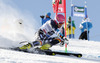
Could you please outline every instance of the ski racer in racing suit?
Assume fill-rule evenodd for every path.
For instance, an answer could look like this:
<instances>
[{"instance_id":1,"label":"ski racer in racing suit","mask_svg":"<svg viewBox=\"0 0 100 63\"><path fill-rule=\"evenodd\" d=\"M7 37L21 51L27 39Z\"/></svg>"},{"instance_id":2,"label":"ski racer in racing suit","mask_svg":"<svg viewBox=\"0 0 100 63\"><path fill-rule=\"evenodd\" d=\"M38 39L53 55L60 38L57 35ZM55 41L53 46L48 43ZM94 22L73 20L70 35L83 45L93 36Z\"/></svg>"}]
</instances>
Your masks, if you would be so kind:
<instances>
[{"instance_id":1,"label":"ski racer in racing suit","mask_svg":"<svg viewBox=\"0 0 100 63\"><path fill-rule=\"evenodd\" d=\"M17 47L21 50L26 50L36 46L41 46L40 49L43 50L47 50L54 45L59 44L57 43L61 43L63 46L65 41L67 42L69 41L65 38L64 39L64 35L61 33L60 29L64 23L65 18L62 14L58 14L56 18L56 20L50 20L46 22L46 23L41 26L37 34L37 39L31 43L29 43L21 47ZM65 40L65 39L66 39L67 40Z\"/></svg>"}]
</instances>

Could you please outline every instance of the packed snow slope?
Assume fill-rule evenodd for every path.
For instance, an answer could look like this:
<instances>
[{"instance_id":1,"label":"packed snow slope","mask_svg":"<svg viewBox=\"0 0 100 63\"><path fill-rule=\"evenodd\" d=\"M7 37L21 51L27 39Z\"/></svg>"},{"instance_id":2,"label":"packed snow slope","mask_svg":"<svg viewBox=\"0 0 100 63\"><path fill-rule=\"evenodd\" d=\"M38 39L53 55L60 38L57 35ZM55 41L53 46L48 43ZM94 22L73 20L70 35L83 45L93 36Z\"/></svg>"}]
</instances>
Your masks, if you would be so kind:
<instances>
[{"instance_id":1,"label":"packed snow slope","mask_svg":"<svg viewBox=\"0 0 100 63\"><path fill-rule=\"evenodd\" d=\"M69 40L69 44L67 48L68 48L68 52L81 53L83 54L83 57L81 58L72 57L64 56L57 55L55 56L42 55L38 54L24 53L25 52L14 51L2 49L0 49L0 63L34 63L32 62L39 63L100 63L100 49L99 51L100 47L100 42L89 41L75 40ZM51 48L52 50L64 52L65 49L64 45L63 47L58 46L60 45L56 45ZM3 44L3 46L3 47L7 47L7 46L9 47L7 44L4 44L0 40L0 44L2 44ZM10 47L12 47L13 47L14 42L13 44L8 40L6 41L10 42ZM3 38L2 39L3 41ZM0 46L1 48L1 45Z\"/></svg>"}]
</instances>

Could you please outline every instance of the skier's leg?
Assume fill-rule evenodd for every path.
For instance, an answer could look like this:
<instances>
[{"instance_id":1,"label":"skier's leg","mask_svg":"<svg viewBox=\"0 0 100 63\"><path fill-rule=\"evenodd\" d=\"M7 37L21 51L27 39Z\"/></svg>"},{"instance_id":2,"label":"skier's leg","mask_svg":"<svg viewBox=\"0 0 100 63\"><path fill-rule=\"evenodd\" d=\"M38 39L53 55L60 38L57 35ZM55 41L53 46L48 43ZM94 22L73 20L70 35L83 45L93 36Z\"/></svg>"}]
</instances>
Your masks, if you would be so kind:
<instances>
[{"instance_id":1,"label":"skier's leg","mask_svg":"<svg viewBox=\"0 0 100 63\"><path fill-rule=\"evenodd\" d=\"M40 40L36 41L34 41L33 44L33 46L37 46L42 45L42 41Z\"/></svg>"},{"instance_id":2,"label":"skier's leg","mask_svg":"<svg viewBox=\"0 0 100 63\"><path fill-rule=\"evenodd\" d=\"M87 40L87 32L88 31L84 32L84 39Z\"/></svg>"},{"instance_id":3,"label":"skier's leg","mask_svg":"<svg viewBox=\"0 0 100 63\"><path fill-rule=\"evenodd\" d=\"M71 38L71 34L69 34L69 38Z\"/></svg>"},{"instance_id":4,"label":"skier's leg","mask_svg":"<svg viewBox=\"0 0 100 63\"><path fill-rule=\"evenodd\" d=\"M83 39L81 38L82 36L82 32L81 35L80 34L79 39Z\"/></svg>"},{"instance_id":5,"label":"skier's leg","mask_svg":"<svg viewBox=\"0 0 100 63\"><path fill-rule=\"evenodd\" d=\"M31 43L28 43L28 44L21 46L23 47L18 47L20 51L21 50L26 50L31 48L35 46L42 45L42 41L35 41Z\"/></svg>"},{"instance_id":6,"label":"skier's leg","mask_svg":"<svg viewBox=\"0 0 100 63\"><path fill-rule=\"evenodd\" d=\"M58 43L62 41L58 38L53 39L52 41L45 44L41 47L39 48L42 50L47 50L54 45L58 44Z\"/></svg>"},{"instance_id":7,"label":"skier's leg","mask_svg":"<svg viewBox=\"0 0 100 63\"><path fill-rule=\"evenodd\" d=\"M44 35L42 30L40 30L39 29L38 34L39 39L35 39L37 40L31 43L29 43L21 47L18 48L21 50L25 50L30 49L30 48L35 46L42 45L42 42L44 40L45 36L46 35ZM41 40L42 40L42 41L41 41Z\"/></svg>"},{"instance_id":8,"label":"skier's leg","mask_svg":"<svg viewBox=\"0 0 100 63\"><path fill-rule=\"evenodd\" d=\"M33 46L31 45L33 44L29 43L25 45L24 44L21 48L20 46L19 49L24 50L29 49Z\"/></svg>"},{"instance_id":9,"label":"skier's leg","mask_svg":"<svg viewBox=\"0 0 100 63\"><path fill-rule=\"evenodd\" d=\"M28 52L27 51L27 49L29 49L33 46L31 45L33 44L29 43L25 45L24 45L21 47L12 48L15 50L22 51Z\"/></svg>"},{"instance_id":10,"label":"skier's leg","mask_svg":"<svg viewBox=\"0 0 100 63\"><path fill-rule=\"evenodd\" d=\"M84 34L86 33L82 32L79 38L80 39L84 40L82 39L84 39Z\"/></svg>"},{"instance_id":11,"label":"skier's leg","mask_svg":"<svg viewBox=\"0 0 100 63\"><path fill-rule=\"evenodd\" d=\"M72 34L72 38L75 38L74 34Z\"/></svg>"}]
</instances>

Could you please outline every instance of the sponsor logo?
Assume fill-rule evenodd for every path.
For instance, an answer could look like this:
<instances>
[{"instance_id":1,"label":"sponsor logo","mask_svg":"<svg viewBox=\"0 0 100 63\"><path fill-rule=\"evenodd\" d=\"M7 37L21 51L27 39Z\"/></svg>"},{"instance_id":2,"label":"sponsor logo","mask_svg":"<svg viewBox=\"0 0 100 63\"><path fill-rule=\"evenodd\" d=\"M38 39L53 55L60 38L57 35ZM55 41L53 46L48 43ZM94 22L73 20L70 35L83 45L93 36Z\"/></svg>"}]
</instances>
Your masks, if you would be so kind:
<instances>
[{"instance_id":1,"label":"sponsor logo","mask_svg":"<svg viewBox=\"0 0 100 63\"><path fill-rule=\"evenodd\" d=\"M84 7L74 7L74 11L76 12L80 12L84 13Z\"/></svg>"}]
</instances>

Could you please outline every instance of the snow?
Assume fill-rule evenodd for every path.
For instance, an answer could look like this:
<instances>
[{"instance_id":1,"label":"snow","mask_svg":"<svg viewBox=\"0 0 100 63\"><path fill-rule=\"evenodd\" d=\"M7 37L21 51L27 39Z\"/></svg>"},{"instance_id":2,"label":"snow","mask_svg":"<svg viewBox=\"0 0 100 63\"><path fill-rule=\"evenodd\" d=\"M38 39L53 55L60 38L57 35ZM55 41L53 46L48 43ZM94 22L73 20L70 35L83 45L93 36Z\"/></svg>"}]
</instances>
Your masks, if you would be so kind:
<instances>
[{"instance_id":1,"label":"snow","mask_svg":"<svg viewBox=\"0 0 100 63\"><path fill-rule=\"evenodd\" d=\"M99 51L100 47L100 42L90 41L82 40L78 40L72 39L74 40L69 40L70 43L69 44L67 47L68 48L68 52L72 52L81 53L83 54L83 57L81 58L72 57L64 56L56 55L58 56L52 56L46 55L34 54L22 52L16 51L7 50L3 49L0 49L0 63L34 63L32 62L39 63L100 63L100 57L97 56L100 56L100 49ZM60 45L56 45L54 46L50 49L57 51L64 51L65 49L64 45L63 47L58 46ZM0 42L1 45L2 43L4 48L4 46L7 47L7 44L4 45L3 42ZM10 47L13 46L12 43ZM8 42L10 42L9 39ZM3 41L3 38L2 39Z\"/></svg>"},{"instance_id":2,"label":"snow","mask_svg":"<svg viewBox=\"0 0 100 63\"><path fill-rule=\"evenodd\" d=\"M0 56L0 62L3 63L33 63L31 62L40 63L82 63L80 62L85 63L96 63L98 62L86 60L82 60L77 58L66 57L54 56L50 56L35 54L31 54L20 52L11 51L5 50L0 49L1 53L0 54L1 58Z\"/></svg>"},{"instance_id":3,"label":"snow","mask_svg":"<svg viewBox=\"0 0 100 63\"><path fill-rule=\"evenodd\" d=\"M27 53L16 51L8 50L0 48L0 63L100 63L100 42L94 41L90 41L74 39L69 39L69 43L67 47L68 52L78 53L82 53L84 57L80 58L64 56L57 55L57 56L42 55L38 54L33 54ZM36 22L33 18L29 19L31 18L24 17L21 13L20 15L20 12L16 11L17 10L8 5L3 4L5 3L0 2L0 47L5 47L7 48L12 47L16 47L24 45L22 44L18 44L22 41L27 41L32 42L34 39L34 35L36 30L37 32L38 27L34 26L37 24L35 23L33 22ZM56 45L51 48L52 50L64 52L65 50L65 46L61 47L58 45ZM22 22L22 24L19 24L19 22ZM30 22L30 21L34 21L32 22L34 23ZM8 11L3 11L6 10Z\"/></svg>"}]
</instances>

